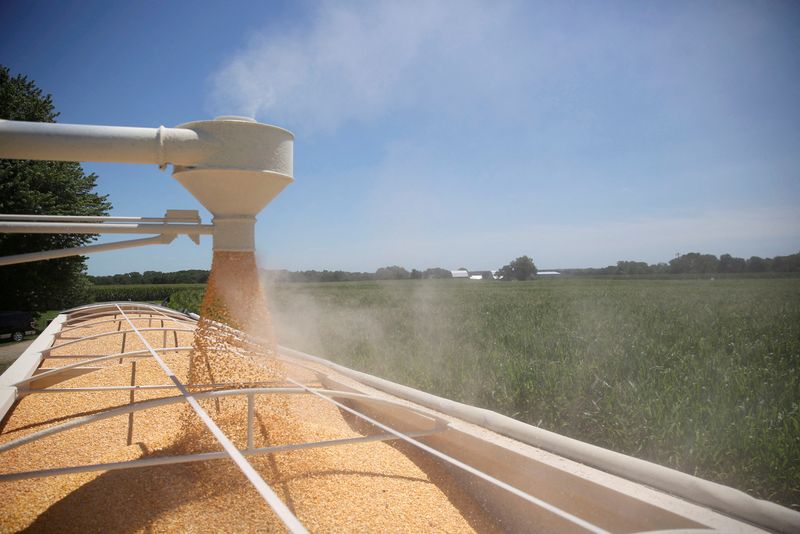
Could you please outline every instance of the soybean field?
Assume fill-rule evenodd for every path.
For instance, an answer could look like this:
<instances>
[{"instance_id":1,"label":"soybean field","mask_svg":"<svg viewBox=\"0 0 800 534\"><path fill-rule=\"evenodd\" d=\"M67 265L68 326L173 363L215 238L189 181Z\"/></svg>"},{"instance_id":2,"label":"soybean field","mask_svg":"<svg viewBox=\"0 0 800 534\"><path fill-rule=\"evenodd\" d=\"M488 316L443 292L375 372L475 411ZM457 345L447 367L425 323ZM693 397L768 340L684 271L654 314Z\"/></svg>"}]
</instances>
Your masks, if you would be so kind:
<instances>
[{"instance_id":1,"label":"soybean field","mask_svg":"<svg viewBox=\"0 0 800 534\"><path fill-rule=\"evenodd\" d=\"M282 344L451 399L488 408L549 430L697 475L797 509L800 505L800 279L640 280L565 278L518 282L451 280L301 284L279 284L269 289L275 331Z\"/></svg>"}]
</instances>

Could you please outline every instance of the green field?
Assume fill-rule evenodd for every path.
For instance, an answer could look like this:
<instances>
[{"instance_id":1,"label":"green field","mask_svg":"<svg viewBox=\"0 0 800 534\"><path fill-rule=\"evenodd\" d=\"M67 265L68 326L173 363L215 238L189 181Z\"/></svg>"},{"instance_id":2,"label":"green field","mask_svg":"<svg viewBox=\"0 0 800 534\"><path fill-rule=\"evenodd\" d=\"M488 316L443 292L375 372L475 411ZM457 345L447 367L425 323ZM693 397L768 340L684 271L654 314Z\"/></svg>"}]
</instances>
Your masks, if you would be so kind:
<instances>
[{"instance_id":1,"label":"green field","mask_svg":"<svg viewBox=\"0 0 800 534\"><path fill-rule=\"evenodd\" d=\"M560 433L742 489L754 495L797 507L800 500L800 279L630 280L568 278L528 282L416 281L276 285L270 292L276 333L283 344L443 396L484 407Z\"/></svg>"}]
</instances>

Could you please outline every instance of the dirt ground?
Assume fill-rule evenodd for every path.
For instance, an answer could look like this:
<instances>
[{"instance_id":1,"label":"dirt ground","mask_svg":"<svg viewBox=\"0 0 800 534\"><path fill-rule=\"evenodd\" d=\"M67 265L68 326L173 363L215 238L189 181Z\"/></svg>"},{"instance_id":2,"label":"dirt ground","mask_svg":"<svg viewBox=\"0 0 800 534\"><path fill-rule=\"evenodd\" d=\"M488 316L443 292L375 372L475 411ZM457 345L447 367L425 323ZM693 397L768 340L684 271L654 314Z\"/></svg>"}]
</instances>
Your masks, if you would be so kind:
<instances>
[{"instance_id":1,"label":"dirt ground","mask_svg":"<svg viewBox=\"0 0 800 534\"><path fill-rule=\"evenodd\" d=\"M19 355L30 345L35 338L31 338L18 343L12 342L0 342L0 373L1 373L16 360Z\"/></svg>"}]
</instances>

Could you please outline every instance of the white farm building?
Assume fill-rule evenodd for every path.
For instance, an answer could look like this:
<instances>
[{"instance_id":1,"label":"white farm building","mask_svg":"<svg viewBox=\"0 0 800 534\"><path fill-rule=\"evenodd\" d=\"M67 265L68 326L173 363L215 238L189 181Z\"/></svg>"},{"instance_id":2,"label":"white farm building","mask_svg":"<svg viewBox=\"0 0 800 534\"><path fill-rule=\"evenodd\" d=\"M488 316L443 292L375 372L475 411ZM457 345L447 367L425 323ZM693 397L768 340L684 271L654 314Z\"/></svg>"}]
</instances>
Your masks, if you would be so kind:
<instances>
[{"instance_id":1,"label":"white farm building","mask_svg":"<svg viewBox=\"0 0 800 534\"><path fill-rule=\"evenodd\" d=\"M556 271L538 271L537 275L540 276L560 276L561 274L560 272Z\"/></svg>"}]
</instances>

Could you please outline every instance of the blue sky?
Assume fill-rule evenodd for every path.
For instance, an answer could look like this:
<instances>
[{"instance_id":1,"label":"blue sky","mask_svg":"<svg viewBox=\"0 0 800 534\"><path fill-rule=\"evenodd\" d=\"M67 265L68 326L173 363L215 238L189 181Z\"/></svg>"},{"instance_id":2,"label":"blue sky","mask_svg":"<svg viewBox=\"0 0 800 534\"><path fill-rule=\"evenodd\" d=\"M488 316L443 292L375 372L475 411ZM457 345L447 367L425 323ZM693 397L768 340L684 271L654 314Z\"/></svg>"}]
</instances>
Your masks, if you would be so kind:
<instances>
[{"instance_id":1,"label":"blue sky","mask_svg":"<svg viewBox=\"0 0 800 534\"><path fill-rule=\"evenodd\" d=\"M261 263L267 268L373 270L380 266L496 268L526 253L542 268L604 266L620 259L665 262L679 252L772 256L800 251L800 2L469 2L65 2L3 2L0 6L0 63L27 75L54 98L62 122L156 127L227 114L245 114L295 132L295 181L258 216L257 247ZM207 220L210 215L166 173L149 166L85 164L85 169L99 174L99 190L110 195L116 215L161 215L167 208L199 209ZM198 247L182 237L171 245L96 254L88 261L91 274L209 267L210 237Z\"/></svg>"}]
</instances>

